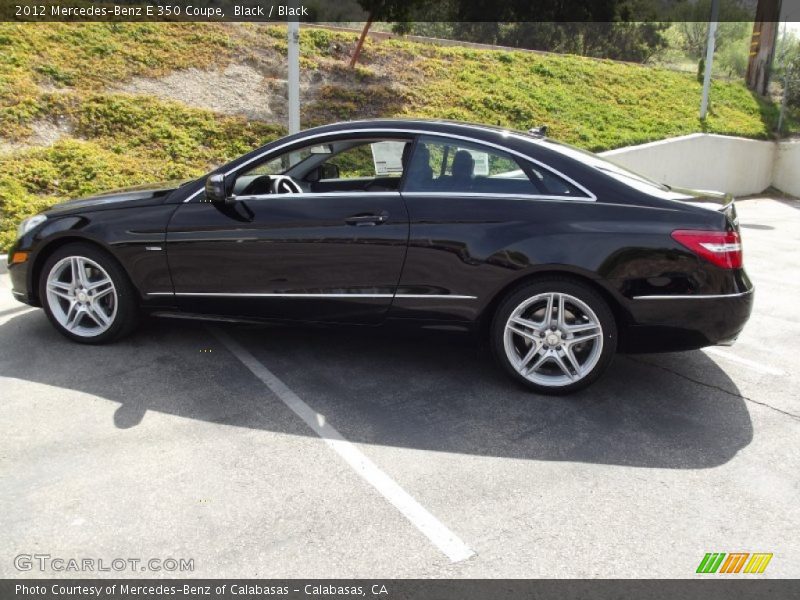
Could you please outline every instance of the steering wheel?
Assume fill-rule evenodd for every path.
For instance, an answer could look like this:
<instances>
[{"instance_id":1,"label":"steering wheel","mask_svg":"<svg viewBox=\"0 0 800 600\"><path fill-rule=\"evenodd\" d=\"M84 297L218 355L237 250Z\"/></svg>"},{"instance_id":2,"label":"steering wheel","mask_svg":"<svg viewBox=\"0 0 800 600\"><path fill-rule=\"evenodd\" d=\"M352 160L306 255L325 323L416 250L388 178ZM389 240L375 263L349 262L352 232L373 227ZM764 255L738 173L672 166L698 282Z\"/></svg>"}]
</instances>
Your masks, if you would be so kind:
<instances>
[{"instance_id":1,"label":"steering wheel","mask_svg":"<svg viewBox=\"0 0 800 600\"><path fill-rule=\"evenodd\" d=\"M293 180L290 176L284 175L275 175L270 177L270 189L272 194L299 193L303 193L302 189L297 182Z\"/></svg>"}]
</instances>

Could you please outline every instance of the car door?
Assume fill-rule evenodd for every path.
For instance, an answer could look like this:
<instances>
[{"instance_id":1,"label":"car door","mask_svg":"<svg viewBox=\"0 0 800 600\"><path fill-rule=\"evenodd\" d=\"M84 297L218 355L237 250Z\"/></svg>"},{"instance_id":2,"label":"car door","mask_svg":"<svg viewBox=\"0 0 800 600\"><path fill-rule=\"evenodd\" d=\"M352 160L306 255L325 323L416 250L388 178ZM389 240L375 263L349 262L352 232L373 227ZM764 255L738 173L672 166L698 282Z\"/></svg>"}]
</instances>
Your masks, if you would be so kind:
<instances>
[{"instance_id":1,"label":"car door","mask_svg":"<svg viewBox=\"0 0 800 600\"><path fill-rule=\"evenodd\" d=\"M542 165L537 166L510 151L489 143L434 135L420 135L408 163L402 193L409 212L410 230L408 251L396 297L390 312L390 318L422 318L434 320L474 321L478 317L486 301L513 276L513 272L529 268L542 253L537 251L536 244L552 247L547 228L559 229L570 222L576 205L572 200L586 201L586 194L563 177Z\"/></svg>"},{"instance_id":2,"label":"car door","mask_svg":"<svg viewBox=\"0 0 800 600\"><path fill-rule=\"evenodd\" d=\"M407 247L409 224L406 208L398 190L381 186L372 190L365 179L373 165L361 156L354 165L337 153L320 157L306 149L293 150L290 157L264 157L262 172L257 166L244 173L234 173L236 200L231 204L205 202L203 193L178 208L169 223L166 244L177 304L183 311L238 317L368 323L380 322L390 307L399 279ZM265 186L279 163L281 173L291 173L302 188L302 193L271 193ZM333 181L329 187L336 190L315 192L321 172L342 181L352 175L352 189L340 181ZM316 143L316 147L338 147L335 138L329 146ZM344 167L334 164L337 156Z\"/></svg>"}]
</instances>

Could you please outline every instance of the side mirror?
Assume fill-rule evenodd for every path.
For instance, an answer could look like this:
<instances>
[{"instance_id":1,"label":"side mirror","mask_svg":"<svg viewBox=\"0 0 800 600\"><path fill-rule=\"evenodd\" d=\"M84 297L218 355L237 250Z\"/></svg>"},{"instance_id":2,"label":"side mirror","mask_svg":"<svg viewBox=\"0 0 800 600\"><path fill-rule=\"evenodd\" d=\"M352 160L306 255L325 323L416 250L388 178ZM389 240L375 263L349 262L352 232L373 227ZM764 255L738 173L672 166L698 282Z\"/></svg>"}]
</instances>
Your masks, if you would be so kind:
<instances>
[{"instance_id":1,"label":"side mirror","mask_svg":"<svg viewBox=\"0 0 800 600\"><path fill-rule=\"evenodd\" d=\"M234 198L227 196L225 176L221 174L213 174L207 178L205 186L205 193L207 200L213 203L224 203L231 204L235 202Z\"/></svg>"},{"instance_id":2,"label":"side mirror","mask_svg":"<svg viewBox=\"0 0 800 600\"><path fill-rule=\"evenodd\" d=\"M320 165L320 179L340 179L340 172L339 167L335 164L326 162Z\"/></svg>"},{"instance_id":3,"label":"side mirror","mask_svg":"<svg viewBox=\"0 0 800 600\"><path fill-rule=\"evenodd\" d=\"M338 179L340 175L339 169L337 165L328 163L323 163L310 171L305 177L305 181L312 183L316 183L323 179Z\"/></svg>"}]
</instances>

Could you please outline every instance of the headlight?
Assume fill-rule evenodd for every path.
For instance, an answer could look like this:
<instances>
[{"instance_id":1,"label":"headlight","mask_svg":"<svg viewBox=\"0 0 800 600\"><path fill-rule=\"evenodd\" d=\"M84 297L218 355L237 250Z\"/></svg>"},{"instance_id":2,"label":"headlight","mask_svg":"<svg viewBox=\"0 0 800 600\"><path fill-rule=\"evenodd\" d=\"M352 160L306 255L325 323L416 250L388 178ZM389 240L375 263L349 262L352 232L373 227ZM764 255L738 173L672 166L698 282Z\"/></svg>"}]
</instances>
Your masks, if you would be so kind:
<instances>
[{"instance_id":1,"label":"headlight","mask_svg":"<svg viewBox=\"0 0 800 600\"><path fill-rule=\"evenodd\" d=\"M21 237L48 219L45 215L36 215L25 219L19 224L17 231L17 237L20 238Z\"/></svg>"}]
</instances>

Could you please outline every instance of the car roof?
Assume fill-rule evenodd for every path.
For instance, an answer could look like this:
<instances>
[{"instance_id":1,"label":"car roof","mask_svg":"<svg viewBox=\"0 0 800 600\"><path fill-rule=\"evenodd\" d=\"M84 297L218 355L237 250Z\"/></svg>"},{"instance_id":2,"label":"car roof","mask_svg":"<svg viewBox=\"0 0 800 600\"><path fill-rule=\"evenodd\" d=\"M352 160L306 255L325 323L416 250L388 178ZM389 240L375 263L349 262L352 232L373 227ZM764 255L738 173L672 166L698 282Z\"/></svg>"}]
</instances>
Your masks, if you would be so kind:
<instances>
[{"instance_id":1,"label":"car roof","mask_svg":"<svg viewBox=\"0 0 800 600\"><path fill-rule=\"evenodd\" d=\"M357 128L362 129L390 129L394 128L411 129L415 131L421 131L457 133L466 133L478 137L493 137L497 135L510 135L523 136L535 141L537 138L525 132L509 128L471 122L466 122L443 119L434 119L412 118L407 119L391 118L382 118L380 119L368 119L339 122L304 130L303 134L333 132Z\"/></svg>"}]
</instances>

